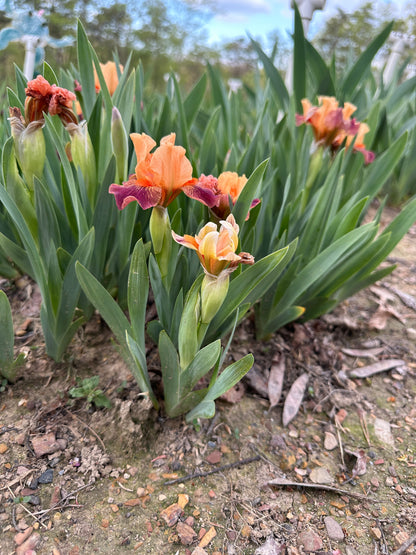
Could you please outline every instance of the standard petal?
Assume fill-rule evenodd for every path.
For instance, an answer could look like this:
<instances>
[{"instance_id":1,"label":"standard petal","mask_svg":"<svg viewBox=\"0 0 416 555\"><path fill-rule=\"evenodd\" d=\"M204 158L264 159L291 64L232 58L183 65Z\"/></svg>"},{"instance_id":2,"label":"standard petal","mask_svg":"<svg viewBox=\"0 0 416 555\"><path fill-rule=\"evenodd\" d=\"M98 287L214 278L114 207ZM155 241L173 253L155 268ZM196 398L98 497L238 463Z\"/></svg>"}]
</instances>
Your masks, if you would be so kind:
<instances>
[{"instance_id":1,"label":"standard petal","mask_svg":"<svg viewBox=\"0 0 416 555\"><path fill-rule=\"evenodd\" d=\"M150 162L150 168L154 176L154 182L166 190L166 195L169 199L171 192L180 189L192 179L192 165L185 155L186 151L183 147L169 143L165 143L158 147L155 151Z\"/></svg>"},{"instance_id":2,"label":"standard petal","mask_svg":"<svg viewBox=\"0 0 416 555\"><path fill-rule=\"evenodd\" d=\"M149 136L144 133L141 134L137 133L129 134L134 146L137 160L137 166L139 166L147 157L156 144L156 142Z\"/></svg>"}]
</instances>

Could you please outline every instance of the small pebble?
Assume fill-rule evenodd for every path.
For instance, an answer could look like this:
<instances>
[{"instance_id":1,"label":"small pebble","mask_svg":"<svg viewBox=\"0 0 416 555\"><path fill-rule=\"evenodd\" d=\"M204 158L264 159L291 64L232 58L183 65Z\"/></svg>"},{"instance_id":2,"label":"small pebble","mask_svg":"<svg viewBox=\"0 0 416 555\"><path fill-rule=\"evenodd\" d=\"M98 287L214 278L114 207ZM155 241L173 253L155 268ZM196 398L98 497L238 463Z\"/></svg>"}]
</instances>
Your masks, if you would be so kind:
<instances>
[{"instance_id":1,"label":"small pebble","mask_svg":"<svg viewBox=\"0 0 416 555\"><path fill-rule=\"evenodd\" d=\"M48 469L38 478L38 482L41 484L45 484L52 483L53 481L53 471L52 469Z\"/></svg>"},{"instance_id":2,"label":"small pebble","mask_svg":"<svg viewBox=\"0 0 416 555\"><path fill-rule=\"evenodd\" d=\"M39 482L38 478L34 478L30 483L28 487L32 490L36 490L38 487Z\"/></svg>"},{"instance_id":3,"label":"small pebble","mask_svg":"<svg viewBox=\"0 0 416 555\"><path fill-rule=\"evenodd\" d=\"M336 520L329 516L328 516L324 518L324 521L325 525L328 535L328 536L331 540L336 541L342 541L344 538L344 533L341 526L340 525Z\"/></svg>"}]
</instances>

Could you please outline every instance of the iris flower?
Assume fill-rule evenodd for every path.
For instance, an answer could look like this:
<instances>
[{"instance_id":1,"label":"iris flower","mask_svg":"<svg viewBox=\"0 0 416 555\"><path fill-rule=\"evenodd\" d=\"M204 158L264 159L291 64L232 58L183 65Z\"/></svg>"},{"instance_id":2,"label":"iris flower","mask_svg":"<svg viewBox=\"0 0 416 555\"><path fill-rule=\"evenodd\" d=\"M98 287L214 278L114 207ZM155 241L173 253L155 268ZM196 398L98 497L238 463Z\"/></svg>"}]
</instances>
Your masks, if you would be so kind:
<instances>
[{"instance_id":1,"label":"iris flower","mask_svg":"<svg viewBox=\"0 0 416 555\"><path fill-rule=\"evenodd\" d=\"M319 145L330 147L333 151L338 150L345 138L347 147L351 144L355 136L354 150L362 152L364 155L366 164L374 161L374 153L365 149L363 137L369 130L367 125L356 121L351 115L355 112L356 108L353 104L346 102L343 108L339 107L338 102L334 97L318 96L319 106L313 106L308 99L302 99L303 115L296 114L296 125L306 124L311 125L314 134L315 142Z\"/></svg>"},{"instance_id":2,"label":"iris flower","mask_svg":"<svg viewBox=\"0 0 416 555\"><path fill-rule=\"evenodd\" d=\"M206 176L203 173L198 180L198 185L214 192L216 199L214 206L210 207L211 211L220 219L224 220L230 213L230 199L233 206L236 202L247 181L246 175L239 176L236 172L227 171L220 174L218 178L216 178L212 175ZM254 199L251 205L250 209L257 205L261 201L258 199Z\"/></svg>"},{"instance_id":3,"label":"iris flower","mask_svg":"<svg viewBox=\"0 0 416 555\"><path fill-rule=\"evenodd\" d=\"M239 227L236 223L233 215L230 214L225 221L220 222L221 226L219 232L216 224L212 222L207 223L196 236L184 235L183 237L178 235L172 231L172 236L176 242L188 248L195 250L206 274L216 278L225 276L233 272L240 263L252 265L254 261L253 255L243 252L236 254L236 250L238 246L238 237Z\"/></svg>"},{"instance_id":4,"label":"iris flower","mask_svg":"<svg viewBox=\"0 0 416 555\"><path fill-rule=\"evenodd\" d=\"M114 61L109 61L104 64L100 63L100 67L106 84L110 95L113 96L119 82L117 67ZM101 88L101 87L97 72L94 69L95 79L95 86L97 93ZM119 65L120 71L122 73L124 69L122 65Z\"/></svg>"},{"instance_id":5,"label":"iris flower","mask_svg":"<svg viewBox=\"0 0 416 555\"><path fill-rule=\"evenodd\" d=\"M137 201L142 208L146 209L158 205L167 207L178 195L182 191L188 196L196 199L209 207L214 205L216 201L214 193L210 190L199 186L196 178L192 178L192 165L185 155L186 151L183 147L175 144L175 134L173 133L161 139L160 146L151 152L157 144L149 135L134 133L130 135L133 142L137 159L137 163L134 174L122 185L112 184L108 191L115 196L117 206L120 210L126 207L131 201Z\"/></svg>"},{"instance_id":6,"label":"iris flower","mask_svg":"<svg viewBox=\"0 0 416 555\"><path fill-rule=\"evenodd\" d=\"M35 79L28 82L25 90L26 94L25 109L25 120L26 124L36 121L43 121L43 113L49 113L52 115L58 115L65 125L69 123L77 123L77 118L72 109L72 104L76 99L75 93L54 84L52 86L43 76L39 75Z\"/></svg>"}]
</instances>

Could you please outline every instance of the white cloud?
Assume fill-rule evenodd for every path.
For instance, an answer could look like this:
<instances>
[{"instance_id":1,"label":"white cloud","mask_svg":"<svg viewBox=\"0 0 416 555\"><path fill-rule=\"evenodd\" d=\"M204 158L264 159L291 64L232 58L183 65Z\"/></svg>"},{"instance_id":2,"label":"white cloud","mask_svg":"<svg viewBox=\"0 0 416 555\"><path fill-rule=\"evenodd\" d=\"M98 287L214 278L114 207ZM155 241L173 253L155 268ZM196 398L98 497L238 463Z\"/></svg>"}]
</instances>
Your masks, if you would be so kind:
<instances>
[{"instance_id":1,"label":"white cloud","mask_svg":"<svg viewBox=\"0 0 416 555\"><path fill-rule=\"evenodd\" d=\"M217 0L216 7L221 14L226 14L231 13L235 14L246 15L256 13L270 13L272 8L269 1L265 0Z\"/></svg>"}]
</instances>

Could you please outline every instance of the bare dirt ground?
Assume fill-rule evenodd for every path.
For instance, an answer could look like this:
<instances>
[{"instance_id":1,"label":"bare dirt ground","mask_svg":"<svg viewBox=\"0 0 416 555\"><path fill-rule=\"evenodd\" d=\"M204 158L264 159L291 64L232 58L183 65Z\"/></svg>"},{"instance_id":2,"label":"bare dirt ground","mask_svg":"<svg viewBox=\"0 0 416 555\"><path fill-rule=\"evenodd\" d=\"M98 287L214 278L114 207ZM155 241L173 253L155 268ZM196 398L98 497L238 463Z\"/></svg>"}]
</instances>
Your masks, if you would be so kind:
<instances>
[{"instance_id":1,"label":"bare dirt ground","mask_svg":"<svg viewBox=\"0 0 416 555\"><path fill-rule=\"evenodd\" d=\"M265 343L255 342L252 322L248 319L237 333L232 356L238 357L252 350L256 364L243 384L217 403L216 419L202 423L200 431L186 425L182 419L170 420L152 410L112 345L110 333L96 315L74 341L64 363L56 364L45 355L39 320L39 297L35 285L23 277L16 283L0 282L12 302L16 336L16 350L28 353L15 385L3 385L0 405L0 553L72 555L121 553L198 555L271 554L394 555L415 552L416 501L416 227L412 228L388 260L399 266L386 280L348 300L331 314L305 324L294 324L281 330ZM100 409L68 394L77 379L100 375L100 387L111 401L113 407ZM308 384L298 413L286 428L282 426L282 409L285 399L291 399L289 409L296 411L298 398L291 387L298 377L308 374ZM158 380L158 358L149 344L149 366ZM283 376L283 395L277 400L278 381Z\"/></svg>"}]
</instances>

